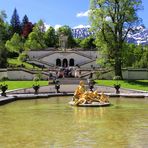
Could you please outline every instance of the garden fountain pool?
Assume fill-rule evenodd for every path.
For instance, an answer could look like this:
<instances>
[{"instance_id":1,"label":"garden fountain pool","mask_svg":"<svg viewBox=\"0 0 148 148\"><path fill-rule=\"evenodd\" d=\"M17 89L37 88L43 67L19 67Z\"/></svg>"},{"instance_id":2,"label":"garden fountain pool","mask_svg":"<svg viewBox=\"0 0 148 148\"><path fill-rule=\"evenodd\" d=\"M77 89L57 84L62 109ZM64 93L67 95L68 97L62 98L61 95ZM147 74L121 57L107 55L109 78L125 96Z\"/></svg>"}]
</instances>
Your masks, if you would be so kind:
<instances>
[{"instance_id":1,"label":"garden fountain pool","mask_svg":"<svg viewBox=\"0 0 148 148\"><path fill-rule=\"evenodd\" d=\"M148 99L144 99L114 98L110 99L110 103L114 104L109 107L86 107L88 108L80 107L73 107L68 104L70 97L51 97L53 98L45 99L29 100L17 101L0 107L0 147L5 148L14 147L37 148L47 148L51 147L56 148L76 148L80 147L89 148L103 148L114 147L112 148L126 147L143 148L148 147Z\"/></svg>"}]
</instances>

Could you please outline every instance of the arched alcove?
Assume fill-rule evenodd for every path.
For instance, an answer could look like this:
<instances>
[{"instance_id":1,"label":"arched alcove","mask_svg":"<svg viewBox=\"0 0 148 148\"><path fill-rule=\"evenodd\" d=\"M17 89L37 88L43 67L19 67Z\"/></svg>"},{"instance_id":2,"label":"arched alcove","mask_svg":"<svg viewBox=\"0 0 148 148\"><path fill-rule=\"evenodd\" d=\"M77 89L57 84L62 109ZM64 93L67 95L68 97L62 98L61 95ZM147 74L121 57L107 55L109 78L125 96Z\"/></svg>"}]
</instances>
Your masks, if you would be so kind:
<instances>
[{"instance_id":1,"label":"arched alcove","mask_svg":"<svg viewBox=\"0 0 148 148\"><path fill-rule=\"evenodd\" d=\"M61 66L61 59L56 59L56 66Z\"/></svg>"},{"instance_id":2,"label":"arched alcove","mask_svg":"<svg viewBox=\"0 0 148 148\"><path fill-rule=\"evenodd\" d=\"M63 67L67 67L68 66L68 62L67 59L63 59Z\"/></svg>"},{"instance_id":3,"label":"arched alcove","mask_svg":"<svg viewBox=\"0 0 148 148\"><path fill-rule=\"evenodd\" d=\"M69 66L74 66L74 59L72 57L69 61Z\"/></svg>"}]
</instances>

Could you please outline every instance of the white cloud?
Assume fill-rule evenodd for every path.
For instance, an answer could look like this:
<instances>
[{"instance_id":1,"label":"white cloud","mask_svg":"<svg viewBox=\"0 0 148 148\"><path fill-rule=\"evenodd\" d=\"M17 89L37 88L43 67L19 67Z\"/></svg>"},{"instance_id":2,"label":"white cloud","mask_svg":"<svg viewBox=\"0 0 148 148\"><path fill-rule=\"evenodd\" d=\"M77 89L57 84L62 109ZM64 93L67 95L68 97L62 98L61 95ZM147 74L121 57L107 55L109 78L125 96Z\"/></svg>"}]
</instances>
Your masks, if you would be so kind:
<instances>
[{"instance_id":1,"label":"white cloud","mask_svg":"<svg viewBox=\"0 0 148 148\"><path fill-rule=\"evenodd\" d=\"M76 17L88 17L88 16L90 12L90 10L88 10L84 12L80 12L76 14Z\"/></svg>"},{"instance_id":2,"label":"white cloud","mask_svg":"<svg viewBox=\"0 0 148 148\"><path fill-rule=\"evenodd\" d=\"M51 25L49 24L44 23L45 29L46 32Z\"/></svg>"},{"instance_id":3,"label":"white cloud","mask_svg":"<svg viewBox=\"0 0 148 148\"><path fill-rule=\"evenodd\" d=\"M59 28L63 25L58 24L54 26L54 27L57 32L58 28Z\"/></svg>"},{"instance_id":4,"label":"white cloud","mask_svg":"<svg viewBox=\"0 0 148 148\"><path fill-rule=\"evenodd\" d=\"M73 29L80 28L90 28L92 26L88 25L84 25L80 24L81 25L74 26ZM61 27L63 26L59 24L55 24L57 25L53 26L56 31ZM49 24L44 23L45 29L46 32L50 26L51 28L51 25Z\"/></svg>"},{"instance_id":5,"label":"white cloud","mask_svg":"<svg viewBox=\"0 0 148 148\"><path fill-rule=\"evenodd\" d=\"M45 29L46 32L50 26L51 28L51 25L49 24L44 23ZM63 26L59 24L56 24L54 27L55 30L57 31L59 27Z\"/></svg>"},{"instance_id":6,"label":"white cloud","mask_svg":"<svg viewBox=\"0 0 148 148\"><path fill-rule=\"evenodd\" d=\"M80 28L90 28L90 25L84 25L80 24L80 25L73 27L73 29Z\"/></svg>"}]
</instances>

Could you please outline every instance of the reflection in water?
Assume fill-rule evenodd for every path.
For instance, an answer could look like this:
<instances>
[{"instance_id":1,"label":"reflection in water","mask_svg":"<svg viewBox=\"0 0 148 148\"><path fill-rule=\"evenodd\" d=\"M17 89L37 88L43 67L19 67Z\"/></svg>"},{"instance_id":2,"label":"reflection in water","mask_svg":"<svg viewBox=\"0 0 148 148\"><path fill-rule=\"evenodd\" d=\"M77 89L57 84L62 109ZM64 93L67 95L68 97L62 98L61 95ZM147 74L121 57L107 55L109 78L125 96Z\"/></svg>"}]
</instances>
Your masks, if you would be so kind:
<instances>
[{"instance_id":1,"label":"reflection in water","mask_svg":"<svg viewBox=\"0 0 148 148\"><path fill-rule=\"evenodd\" d=\"M60 148L77 148L81 147L88 148L106 148L110 147L117 148L126 148L130 147L139 148L148 147L148 141L147 143L148 135L148 103L146 99L138 99L116 98L110 100L113 105L109 107L100 108L94 107L93 108L89 107L86 108L82 107L73 107L68 104L70 98L61 98L57 97L57 98L42 99L36 100L19 101L8 104L0 107L0 147L5 148L13 147L42 148L47 148L51 147Z\"/></svg>"},{"instance_id":2,"label":"reflection in water","mask_svg":"<svg viewBox=\"0 0 148 148\"><path fill-rule=\"evenodd\" d=\"M87 108L83 107L73 107L74 111L74 114L76 122L80 122L87 121L88 118L96 119L95 118L101 119L102 118L104 113L105 113L105 107L98 107L100 108L96 107L93 107L93 109L90 107L85 107Z\"/></svg>"}]
</instances>

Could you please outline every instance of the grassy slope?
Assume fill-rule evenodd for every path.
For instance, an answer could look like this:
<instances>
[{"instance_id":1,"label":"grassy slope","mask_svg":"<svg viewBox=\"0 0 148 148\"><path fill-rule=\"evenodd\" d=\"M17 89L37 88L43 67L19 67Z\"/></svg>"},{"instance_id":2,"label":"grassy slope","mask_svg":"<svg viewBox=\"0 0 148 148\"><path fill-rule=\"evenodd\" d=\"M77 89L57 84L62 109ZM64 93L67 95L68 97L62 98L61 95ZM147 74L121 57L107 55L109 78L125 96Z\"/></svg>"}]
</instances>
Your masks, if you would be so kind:
<instances>
[{"instance_id":1,"label":"grassy slope","mask_svg":"<svg viewBox=\"0 0 148 148\"><path fill-rule=\"evenodd\" d=\"M117 82L121 84L121 88L125 88L132 89L141 90L148 91L148 80L142 80L128 81L122 80L124 81L119 81ZM110 86L114 86L115 83L116 85L116 81L114 80L96 80L97 84L100 85Z\"/></svg>"},{"instance_id":2,"label":"grassy slope","mask_svg":"<svg viewBox=\"0 0 148 148\"><path fill-rule=\"evenodd\" d=\"M26 67L25 68L29 69L33 69L33 66L31 64L24 62L20 61L17 59L10 59L9 57L8 62L9 65L14 65L16 67L22 64ZM36 69L40 69L39 68L35 66Z\"/></svg>"}]
</instances>

